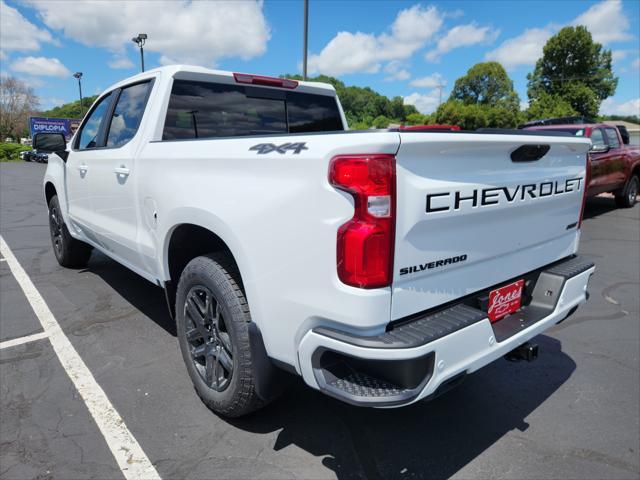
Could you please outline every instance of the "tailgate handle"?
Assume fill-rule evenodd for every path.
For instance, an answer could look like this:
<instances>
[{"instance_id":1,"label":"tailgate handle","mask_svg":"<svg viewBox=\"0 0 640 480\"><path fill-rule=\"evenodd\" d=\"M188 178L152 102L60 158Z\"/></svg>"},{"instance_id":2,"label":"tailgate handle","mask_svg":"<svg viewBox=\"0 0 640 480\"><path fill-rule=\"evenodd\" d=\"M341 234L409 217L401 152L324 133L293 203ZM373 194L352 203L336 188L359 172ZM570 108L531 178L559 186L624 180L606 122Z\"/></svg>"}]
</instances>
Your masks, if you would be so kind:
<instances>
[{"instance_id":1,"label":"tailgate handle","mask_svg":"<svg viewBox=\"0 0 640 480\"><path fill-rule=\"evenodd\" d=\"M542 158L550 149L550 145L542 144L537 144L533 145L523 145L514 150L511 154L511 160L514 162L529 162L536 161Z\"/></svg>"}]
</instances>

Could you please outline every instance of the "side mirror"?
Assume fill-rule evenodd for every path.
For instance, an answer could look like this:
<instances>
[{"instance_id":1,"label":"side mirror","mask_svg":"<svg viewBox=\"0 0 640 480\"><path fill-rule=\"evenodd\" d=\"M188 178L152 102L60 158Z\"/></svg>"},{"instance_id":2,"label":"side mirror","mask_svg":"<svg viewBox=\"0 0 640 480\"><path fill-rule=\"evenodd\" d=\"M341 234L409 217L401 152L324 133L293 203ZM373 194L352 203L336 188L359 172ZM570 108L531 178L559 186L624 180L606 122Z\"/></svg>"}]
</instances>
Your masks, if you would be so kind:
<instances>
[{"instance_id":1,"label":"side mirror","mask_svg":"<svg viewBox=\"0 0 640 480\"><path fill-rule=\"evenodd\" d=\"M590 152L595 153L604 153L608 152L610 148L608 145L604 144L598 144L596 145L592 145Z\"/></svg>"},{"instance_id":2,"label":"side mirror","mask_svg":"<svg viewBox=\"0 0 640 480\"><path fill-rule=\"evenodd\" d=\"M48 153L55 153L66 162L68 155L66 139L62 133L36 133L33 139L33 148L39 152Z\"/></svg>"}]
</instances>

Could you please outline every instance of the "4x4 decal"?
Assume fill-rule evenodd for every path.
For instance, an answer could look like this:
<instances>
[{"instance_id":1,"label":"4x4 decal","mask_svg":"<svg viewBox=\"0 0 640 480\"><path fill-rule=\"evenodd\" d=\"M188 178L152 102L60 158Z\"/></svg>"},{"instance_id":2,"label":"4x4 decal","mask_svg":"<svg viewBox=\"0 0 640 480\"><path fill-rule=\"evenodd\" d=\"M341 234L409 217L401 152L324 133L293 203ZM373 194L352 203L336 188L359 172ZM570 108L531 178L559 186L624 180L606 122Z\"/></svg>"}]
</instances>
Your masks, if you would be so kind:
<instances>
[{"instance_id":1,"label":"4x4 decal","mask_svg":"<svg viewBox=\"0 0 640 480\"><path fill-rule=\"evenodd\" d=\"M306 142L298 142L296 143L285 143L280 145L276 145L271 143L264 143L255 145L249 148L250 151L257 151L258 154L267 154L275 151L276 153L284 154L288 151L293 151L294 154L299 154L303 150L309 150L306 146Z\"/></svg>"}]
</instances>

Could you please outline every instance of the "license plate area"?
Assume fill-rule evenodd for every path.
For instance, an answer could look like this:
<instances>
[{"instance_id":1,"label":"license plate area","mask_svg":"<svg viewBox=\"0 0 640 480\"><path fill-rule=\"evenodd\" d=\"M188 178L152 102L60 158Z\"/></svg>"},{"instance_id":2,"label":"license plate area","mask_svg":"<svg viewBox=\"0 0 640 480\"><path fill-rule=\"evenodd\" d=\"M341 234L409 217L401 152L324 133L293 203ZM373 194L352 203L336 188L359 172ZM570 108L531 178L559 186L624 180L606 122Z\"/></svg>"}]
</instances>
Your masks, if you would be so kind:
<instances>
[{"instance_id":1,"label":"license plate area","mask_svg":"<svg viewBox=\"0 0 640 480\"><path fill-rule=\"evenodd\" d=\"M489 294L487 309L488 317L492 323L500 320L506 316L517 311L520 307L522 302L522 295L524 283L524 279L521 279L499 288L492 290Z\"/></svg>"}]
</instances>

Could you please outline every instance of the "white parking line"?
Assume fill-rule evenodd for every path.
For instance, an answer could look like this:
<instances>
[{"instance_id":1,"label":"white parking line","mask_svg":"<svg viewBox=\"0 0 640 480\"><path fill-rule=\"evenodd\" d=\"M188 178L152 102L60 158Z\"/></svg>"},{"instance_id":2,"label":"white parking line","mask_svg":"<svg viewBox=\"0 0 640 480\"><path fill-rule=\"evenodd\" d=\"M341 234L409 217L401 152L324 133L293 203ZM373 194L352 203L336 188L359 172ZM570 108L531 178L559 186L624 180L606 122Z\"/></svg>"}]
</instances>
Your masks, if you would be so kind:
<instances>
[{"instance_id":1,"label":"white parking line","mask_svg":"<svg viewBox=\"0 0 640 480\"><path fill-rule=\"evenodd\" d=\"M127 480L150 479L160 479L159 474L110 401L64 333L44 300L5 242L4 238L0 235L0 251L6 260L12 272L39 320L68 376L74 384L95 421L122 472Z\"/></svg>"},{"instance_id":2,"label":"white parking line","mask_svg":"<svg viewBox=\"0 0 640 480\"><path fill-rule=\"evenodd\" d=\"M33 334L13 339L1 342L0 343L0 350L3 349L31 342L45 338L46 338L50 335L46 332L42 332Z\"/></svg>"}]
</instances>

